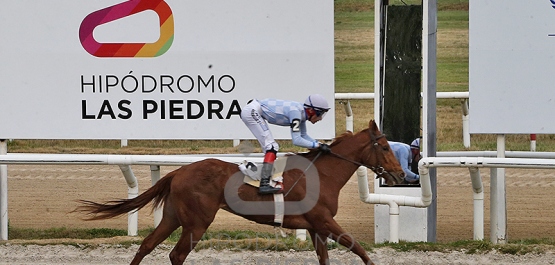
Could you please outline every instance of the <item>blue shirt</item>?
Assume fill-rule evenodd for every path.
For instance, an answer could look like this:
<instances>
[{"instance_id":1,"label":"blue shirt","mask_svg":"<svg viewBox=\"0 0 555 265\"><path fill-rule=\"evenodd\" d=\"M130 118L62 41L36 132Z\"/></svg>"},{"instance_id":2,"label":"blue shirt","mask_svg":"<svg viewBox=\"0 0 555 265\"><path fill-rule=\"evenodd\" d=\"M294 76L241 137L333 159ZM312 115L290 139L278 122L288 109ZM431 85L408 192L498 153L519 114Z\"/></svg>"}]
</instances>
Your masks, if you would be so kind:
<instances>
[{"instance_id":1,"label":"blue shirt","mask_svg":"<svg viewBox=\"0 0 555 265\"><path fill-rule=\"evenodd\" d=\"M409 145L402 143L398 142L388 141L389 144L394 154L401 166L405 174L405 180L410 181L414 181L420 178L415 176L418 176L410 170L410 166L412 162L412 153Z\"/></svg>"},{"instance_id":2,"label":"blue shirt","mask_svg":"<svg viewBox=\"0 0 555 265\"><path fill-rule=\"evenodd\" d=\"M303 104L298 102L292 101L274 99L270 99L256 100L260 103L262 112L260 114L268 123L281 126L291 126L291 125L295 119L299 120L298 128L291 127L291 134L293 145L309 148L314 148L318 146L318 142L307 134L306 123L307 118Z\"/></svg>"}]
</instances>

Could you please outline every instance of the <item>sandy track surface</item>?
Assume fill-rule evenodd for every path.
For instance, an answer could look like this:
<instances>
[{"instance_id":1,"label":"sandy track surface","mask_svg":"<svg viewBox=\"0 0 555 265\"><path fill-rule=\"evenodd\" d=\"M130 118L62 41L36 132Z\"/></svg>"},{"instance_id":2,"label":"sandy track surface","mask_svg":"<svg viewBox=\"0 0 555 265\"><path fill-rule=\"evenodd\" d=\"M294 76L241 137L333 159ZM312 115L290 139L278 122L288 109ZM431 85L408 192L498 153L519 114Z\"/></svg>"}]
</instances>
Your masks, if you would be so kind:
<instances>
[{"instance_id":1,"label":"sandy track surface","mask_svg":"<svg viewBox=\"0 0 555 265\"><path fill-rule=\"evenodd\" d=\"M57 264L74 265L97 264L129 264L138 246L133 246L126 248L110 245L102 245L95 248L89 248L85 249L73 246L57 245L40 246L34 245L18 245L4 246L0 245L0 265L38 264L51 265ZM506 255L493 252L485 254L467 254L460 252L450 252L446 253L434 252L398 252L388 248L381 248L368 253L374 262L381 265L394 264L401 265L428 264L426 265L465 264L471 265L480 264L533 264L537 265L552 264L555 256L552 252L546 254ZM296 264L300 265L317 264L315 252L297 251L228 251L202 250L197 252L192 252L185 263L190 265L239 264L251 265L260 264ZM150 265L170 264L168 257L171 246L161 245L145 258L141 264ZM341 250L330 250L330 264L344 265L349 264L362 264L361 260L349 251Z\"/></svg>"}]
</instances>

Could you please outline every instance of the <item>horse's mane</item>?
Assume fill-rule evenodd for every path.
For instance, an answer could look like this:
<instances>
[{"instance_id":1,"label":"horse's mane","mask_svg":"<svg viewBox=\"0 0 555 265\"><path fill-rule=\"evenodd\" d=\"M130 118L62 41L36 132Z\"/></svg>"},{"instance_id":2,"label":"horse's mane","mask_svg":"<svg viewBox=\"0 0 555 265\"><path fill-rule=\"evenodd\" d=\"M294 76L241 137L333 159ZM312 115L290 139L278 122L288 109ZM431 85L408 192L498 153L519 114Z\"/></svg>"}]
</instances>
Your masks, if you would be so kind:
<instances>
[{"instance_id":1,"label":"horse's mane","mask_svg":"<svg viewBox=\"0 0 555 265\"><path fill-rule=\"evenodd\" d=\"M339 136L334 139L333 141L330 145L330 147L332 147L340 143L346 139L353 137L354 134L351 132L350 131L346 131L346 132ZM306 158L313 157L319 153L319 150L317 149L313 149L308 152L296 153L296 155L298 155L302 156Z\"/></svg>"},{"instance_id":2,"label":"horse's mane","mask_svg":"<svg viewBox=\"0 0 555 265\"><path fill-rule=\"evenodd\" d=\"M330 147L332 147L340 143L346 139L349 138L353 137L354 134L352 132L348 131L346 131L346 132L339 136L340 137L335 138L333 142L331 143Z\"/></svg>"}]
</instances>

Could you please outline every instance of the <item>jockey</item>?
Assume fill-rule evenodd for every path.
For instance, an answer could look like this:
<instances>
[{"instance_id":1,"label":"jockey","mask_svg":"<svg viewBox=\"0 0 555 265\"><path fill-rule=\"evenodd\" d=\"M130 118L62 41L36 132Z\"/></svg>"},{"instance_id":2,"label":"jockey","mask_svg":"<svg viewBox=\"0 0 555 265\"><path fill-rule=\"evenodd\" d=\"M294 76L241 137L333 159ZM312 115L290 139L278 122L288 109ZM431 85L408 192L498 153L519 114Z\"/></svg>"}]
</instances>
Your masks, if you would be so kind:
<instances>
[{"instance_id":1,"label":"jockey","mask_svg":"<svg viewBox=\"0 0 555 265\"><path fill-rule=\"evenodd\" d=\"M419 139L417 139L412 142L410 146L404 143L398 142L388 141L390 147L402 168L405 173L404 183L409 184L418 184L420 180L420 176L418 175L418 171L414 172L410 169L416 165L416 169L420 159L419 146Z\"/></svg>"},{"instance_id":2,"label":"jockey","mask_svg":"<svg viewBox=\"0 0 555 265\"><path fill-rule=\"evenodd\" d=\"M272 173L274 160L279 149L279 145L274 139L269 128L268 123L281 126L290 126L292 141L294 145L311 149L316 148L324 152L329 153L330 149L327 144L321 143L307 135L306 120L314 124L322 119L330 108L325 98L321 95L317 94L313 94L308 97L303 104L299 102L275 99L251 100L241 112L241 118L246 125L257 139L265 155L261 172L261 178L259 192L261 194L271 194L279 192L281 189L270 186L270 178Z\"/></svg>"},{"instance_id":3,"label":"jockey","mask_svg":"<svg viewBox=\"0 0 555 265\"><path fill-rule=\"evenodd\" d=\"M411 166L411 170L415 173L418 173L418 164L421 158L422 158L420 150L420 143L421 137L419 137L412 141L410 145L412 156L412 160L413 162Z\"/></svg>"}]
</instances>

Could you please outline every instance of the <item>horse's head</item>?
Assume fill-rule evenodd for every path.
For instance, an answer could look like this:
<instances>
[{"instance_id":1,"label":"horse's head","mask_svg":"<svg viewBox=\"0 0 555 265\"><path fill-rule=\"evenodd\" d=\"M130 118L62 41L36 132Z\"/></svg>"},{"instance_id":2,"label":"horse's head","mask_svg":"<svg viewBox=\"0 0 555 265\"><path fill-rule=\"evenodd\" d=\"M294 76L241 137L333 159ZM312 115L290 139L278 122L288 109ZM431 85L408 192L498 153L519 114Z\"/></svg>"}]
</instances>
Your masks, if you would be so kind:
<instances>
[{"instance_id":1,"label":"horse's head","mask_svg":"<svg viewBox=\"0 0 555 265\"><path fill-rule=\"evenodd\" d=\"M369 128L358 133L368 141L361 153L362 164L367 165L370 169L376 173L377 177L382 177L388 186L391 186L402 183L405 175L399 163L390 147L386 138L379 130L374 120L371 120L369 124Z\"/></svg>"}]
</instances>

